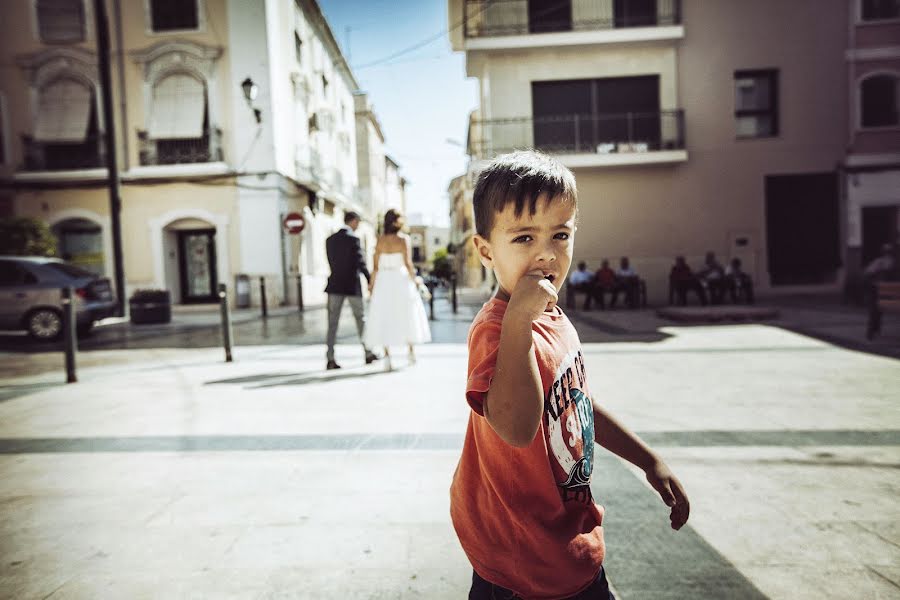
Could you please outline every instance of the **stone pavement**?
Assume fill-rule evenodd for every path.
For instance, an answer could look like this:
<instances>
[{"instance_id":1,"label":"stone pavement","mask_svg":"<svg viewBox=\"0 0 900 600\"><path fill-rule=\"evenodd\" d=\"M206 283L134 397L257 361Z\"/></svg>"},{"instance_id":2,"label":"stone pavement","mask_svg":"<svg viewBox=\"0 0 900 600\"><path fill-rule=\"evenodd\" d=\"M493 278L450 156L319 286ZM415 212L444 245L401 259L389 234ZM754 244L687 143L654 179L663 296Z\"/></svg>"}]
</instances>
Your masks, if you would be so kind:
<instances>
[{"instance_id":1,"label":"stone pavement","mask_svg":"<svg viewBox=\"0 0 900 600\"><path fill-rule=\"evenodd\" d=\"M474 308L467 303L456 320L435 321L437 343L421 347L418 364L385 374L378 364L365 366L350 329L341 329L340 371L324 372L322 345L264 344L238 346L233 364L223 364L221 349L159 347L81 352L78 384L66 386L44 354L4 354L0 359L15 358L15 370L5 369L0 391L0 598L426 598L464 598L471 572L449 523L447 489L457 460L468 411L462 396L465 380L464 330ZM706 598L898 598L900 591L900 464L900 370L896 359L849 350L771 325L670 326L643 313L573 314L581 334L593 392L664 455L691 495L692 519L680 533L669 530L665 508L637 472L601 451L593 476L595 497L606 506L607 569L620 599Z\"/></svg>"}]
</instances>

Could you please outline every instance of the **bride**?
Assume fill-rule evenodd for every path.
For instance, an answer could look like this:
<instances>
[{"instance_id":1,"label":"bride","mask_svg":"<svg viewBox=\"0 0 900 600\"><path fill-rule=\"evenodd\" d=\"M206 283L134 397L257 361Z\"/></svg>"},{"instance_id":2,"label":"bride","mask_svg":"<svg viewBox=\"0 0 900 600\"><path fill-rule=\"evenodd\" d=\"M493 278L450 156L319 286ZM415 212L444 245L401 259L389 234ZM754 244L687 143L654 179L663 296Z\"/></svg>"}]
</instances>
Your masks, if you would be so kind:
<instances>
[{"instance_id":1,"label":"bride","mask_svg":"<svg viewBox=\"0 0 900 600\"><path fill-rule=\"evenodd\" d=\"M383 346L387 371L392 370L389 346L408 344L410 365L415 363L414 345L431 341L431 336L425 311L415 283L416 274L412 262L409 236L402 232L404 217L399 210L389 209L384 218L384 234L379 237L375 246L374 267L369 285L371 297L365 333L365 343L369 347Z\"/></svg>"}]
</instances>

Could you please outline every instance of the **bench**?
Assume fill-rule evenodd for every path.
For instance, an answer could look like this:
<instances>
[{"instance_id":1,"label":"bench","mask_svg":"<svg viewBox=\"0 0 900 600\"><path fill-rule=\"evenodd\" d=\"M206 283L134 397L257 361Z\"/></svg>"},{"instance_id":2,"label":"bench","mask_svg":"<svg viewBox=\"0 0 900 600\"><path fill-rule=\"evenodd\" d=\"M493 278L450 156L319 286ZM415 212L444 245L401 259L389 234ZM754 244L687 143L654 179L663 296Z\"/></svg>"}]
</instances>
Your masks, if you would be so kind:
<instances>
[{"instance_id":1,"label":"bench","mask_svg":"<svg viewBox=\"0 0 900 600\"><path fill-rule=\"evenodd\" d=\"M873 286L869 306L869 311L867 327L867 339L872 340L881 330L882 313L887 313L900 314L900 282L878 282Z\"/></svg>"}]
</instances>

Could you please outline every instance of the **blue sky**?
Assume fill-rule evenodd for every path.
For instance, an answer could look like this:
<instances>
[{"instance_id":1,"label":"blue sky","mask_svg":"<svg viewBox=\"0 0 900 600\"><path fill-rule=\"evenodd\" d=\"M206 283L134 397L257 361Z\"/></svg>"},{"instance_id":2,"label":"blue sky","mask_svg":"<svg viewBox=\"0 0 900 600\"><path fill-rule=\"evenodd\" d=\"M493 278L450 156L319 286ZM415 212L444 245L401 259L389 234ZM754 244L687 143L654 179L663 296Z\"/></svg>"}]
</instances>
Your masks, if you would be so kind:
<instances>
[{"instance_id":1,"label":"blue sky","mask_svg":"<svg viewBox=\"0 0 900 600\"><path fill-rule=\"evenodd\" d=\"M464 145L468 112L477 106L477 86L475 80L465 78L464 54L452 52L446 32L433 42L393 60L373 66L365 66L447 30L447 0L319 0L320 5L363 91L367 92L383 129L388 153L401 165L401 172L410 182L407 192L407 212L433 215L440 220L446 220L447 208L446 190L451 178L464 172L466 162L464 148L447 143L448 138Z\"/></svg>"}]
</instances>

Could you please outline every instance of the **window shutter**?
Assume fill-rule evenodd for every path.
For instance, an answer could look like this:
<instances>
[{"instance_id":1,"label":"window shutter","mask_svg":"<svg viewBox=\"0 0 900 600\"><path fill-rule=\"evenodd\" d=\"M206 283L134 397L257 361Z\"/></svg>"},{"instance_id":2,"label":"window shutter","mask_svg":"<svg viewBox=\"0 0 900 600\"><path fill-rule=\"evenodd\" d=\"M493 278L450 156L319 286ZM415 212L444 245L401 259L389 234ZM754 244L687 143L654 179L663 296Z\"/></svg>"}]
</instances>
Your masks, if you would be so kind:
<instances>
[{"instance_id":1,"label":"window shutter","mask_svg":"<svg viewBox=\"0 0 900 600\"><path fill-rule=\"evenodd\" d=\"M176 74L167 77L157 83L153 90L153 102L148 133L151 139L194 139L202 137L206 104L204 85L192 76L184 74Z\"/></svg>"},{"instance_id":2,"label":"window shutter","mask_svg":"<svg viewBox=\"0 0 900 600\"><path fill-rule=\"evenodd\" d=\"M83 0L37 0L37 12L39 32L42 41L59 43L66 42L70 43L83 41L85 37L85 20Z\"/></svg>"},{"instance_id":3,"label":"window shutter","mask_svg":"<svg viewBox=\"0 0 900 600\"><path fill-rule=\"evenodd\" d=\"M43 88L40 92L34 139L40 142L61 142L82 143L86 140L91 108L92 94L90 89L81 83L73 80L59 80Z\"/></svg>"}]
</instances>

